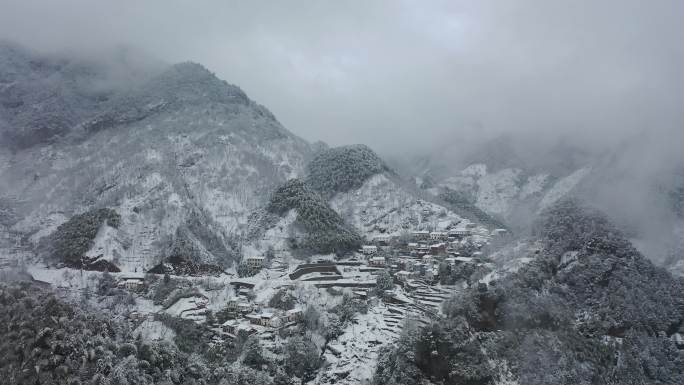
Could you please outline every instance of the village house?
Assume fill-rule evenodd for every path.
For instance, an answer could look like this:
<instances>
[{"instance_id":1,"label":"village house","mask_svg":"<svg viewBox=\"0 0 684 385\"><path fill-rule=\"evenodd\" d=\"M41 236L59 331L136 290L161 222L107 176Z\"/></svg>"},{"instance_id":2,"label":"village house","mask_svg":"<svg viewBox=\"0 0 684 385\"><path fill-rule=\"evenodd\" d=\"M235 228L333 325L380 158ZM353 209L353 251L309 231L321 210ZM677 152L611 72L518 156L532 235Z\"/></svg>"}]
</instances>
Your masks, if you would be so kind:
<instances>
[{"instance_id":1,"label":"village house","mask_svg":"<svg viewBox=\"0 0 684 385\"><path fill-rule=\"evenodd\" d=\"M429 236L430 238L430 240L436 241L445 240L448 238L448 234L443 232L431 232Z\"/></svg>"},{"instance_id":2,"label":"village house","mask_svg":"<svg viewBox=\"0 0 684 385\"><path fill-rule=\"evenodd\" d=\"M260 325L261 323L261 316L255 313L251 313L246 315L245 314L245 319L249 321L251 324Z\"/></svg>"},{"instance_id":3,"label":"village house","mask_svg":"<svg viewBox=\"0 0 684 385\"><path fill-rule=\"evenodd\" d=\"M454 263L473 263L474 259L470 257L454 257Z\"/></svg>"},{"instance_id":4,"label":"village house","mask_svg":"<svg viewBox=\"0 0 684 385\"><path fill-rule=\"evenodd\" d=\"M419 244L414 242L411 242L407 244L407 248L409 252L413 252L414 251L418 248Z\"/></svg>"},{"instance_id":5,"label":"village house","mask_svg":"<svg viewBox=\"0 0 684 385\"><path fill-rule=\"evenodd\" d=\"M421 240L428 240L430 237L430 232L428 231L413 231L412 234L413 238L420 241Z\"/></svg>"},{"instance_id":6,"label":"village house","mask_svg":"<svg viewBox=\"0 0 684 385\"><path fill-rule=\"evenodd\" d=\"M246 335L252 335L257 333L258 329L254 326L248 323L239 323L237 327L235 329L235 335L243 334Z\"/></svg>"},{"instance_id":7,"label":"village house","mask_svg":"<svg viewBox=\"0 0 684 385\"><path fill-rule=\"evenodd\" d=\"M411 278L412 274L413 273L403 270L398 272L395 275L398 281L399 280L401 282L406 282Z\"/></svg>"},{"instance_id":8,"label":"village house","mask_svg":"<svg viewBox=\"0 0 684 385\"><path fill-rule=\"evenodd\" d=\"M234 298L231 298L226 304L226 310L231 313L237 313L238 309L238 300Z\"/></svg>"},{"instance_id":9,"label":"village house","mask_svg":"<svg viewBox=\"0 0 684 385\"><path fill-rule=\"evenodd\" d=\"M254 306L251 303L245 302L244 301L237 304L237 311L242 314L246 314L251 312L254 310Z\"/></svg>"},{"instance_id":10,"label":"village house","mask_svg":"<svg viewBox=\"0 0 684 385\"><path fill-rule=\"evenodd\" d=\"M260 316L259 324L263 326L268 327L276 328L280 326L281 325L281 321L280 317L277 317L274 313L268 312L263 312Z\"/></svg>"},{"instance_id":11,"label":"village house","mask_svg":"<svg viewBox=\"0 0 684 385\"><path fill-rule=\"evenodd\" d=\"M400 269L398 270L408 270L412 263L416 261L416 258L410 257L400 257L398 261Z\"/></svg>"},{"instance_id":12,"label":"village house","mask_svg":"<svg viewBox=\"0 0 684 385\"><path fill-rule=\"evenodd\" d=\"M422 262L425 264L432 264L434 261L434 257L431 255L426 255L422 257Z\"/></svg>"},{"instance_id":13,"label":"village house","mask_svg":"<svg viewBox=\"0 0 684 385\"><path fill-rule=\"evenodd\" d=\"M472 234L471 230L463 228L458 228L460 229L455 229L451 230L448 232L448 236L457 239L461 239L468 236L472 235Z\"/></svg>"},{"instance_id":14,"label":"village house","mask_svg":"<svg viewBox=\"0 0 684 385\"><path fill-rule=\"evenodd\" d=\"M416 248L416 254L421 255L429 253L430 248L426 245L422 244L420 246Z\"/></svg>"},{"instance_id":15,"label":"village house","mask_svg":"<svg viewBox=\"0 0 684 385\"><path fill-rule=\"evenodd\" d=\"M237 331L237 327L241 324L240 323L239 321L235 319L231 319L223 323L221 327L223 331L230 334L235 335Z\"/></svg>"},{"instance_id":16,"label":"village house","mask_svg":"<svg viewBox=\"0 0 684 385\"><path fill-rule=\"evenodd\" d=\"M373 257L369 259L368 264L369 266L374 267L385 267L386 263L386 261L384 257Z\"/></svg>"},{"instance_id":17,"label":"village house","mask_svg":"<svg viewBox=\"0 0 684 385\"><path fill-rule=\"evenodd\" d=\"M376 254L378 250L376 245L363 245L361 250L364 255L371 255Z\"/></svg>"},{"instance_id":18,"label":"village house","mask_svg":"<svg viewBox=\"0 0 684 385\"><path fill-rule=\"evenodd\" d=\"M286 322L296 322L300 320L303 316L303 310L299 308L295 308L290 310L286 311L285 316Z\"/></svg>"},{"instance_id":19,"label":"village house","mask_svg":"<svg viewBox=\"0 0 684 385\"><path fill-rule=\"evenodd\" d=\"M437 255L444 254L446 251L446 244L444 243L438 243L430 246L430 253L433 255Z\"/></svg>"},{"instance_id":20,"label":"village house","mask_svg":"<svg viewBox=\"0 0 684 385\"><path fill-rule=\"evenodd\" d=\"M129 273L120 277L117 286L120 288L124 288L131 291L137 291L143 288L144 284L144 274L140 273Z\"/></svg>"},{"instance_id":21,"label":"village house","mask_svg":"<svg viewBox=\"0 0 684 385\"><path fill-rule=\"evenodd\" d=\"M427 264L416 261L411 267L411 269L415 276L423 276L425 273L426 269L426 265Z\"/></svg>"},{"instance_id":22,"label":"village house","mask_svg":"<svg viewBox=\"0 0 684 385\"><path fill-rule=\"evenodd\" d=\"M378 235L373 238L373 242L377 244L377 245L386 246L390 244L391 239L389 235Z\"/></svg>"},{"instance_id":23,"label":"village house","mask_svg":"<svg viewBox=\"0 0 684 385\"><path fill-rule=\"evenodd\" d=\"M498 228L493 230L492 229L491 234L492 236L497 237L504 236L508 234L508 230L500 228Z\"/></svg>"},{"instance_id":24,"label":"village house","mask_svg":"<svg viewBox=\"0 0 684 385\"><path fill-rule=\"evenodd\" d=\"M264 267L265 261L265 257L257 256L252 256L244 259L243 262L249 269L254 270L260 270Z\"/></svg>"}]
</instances>

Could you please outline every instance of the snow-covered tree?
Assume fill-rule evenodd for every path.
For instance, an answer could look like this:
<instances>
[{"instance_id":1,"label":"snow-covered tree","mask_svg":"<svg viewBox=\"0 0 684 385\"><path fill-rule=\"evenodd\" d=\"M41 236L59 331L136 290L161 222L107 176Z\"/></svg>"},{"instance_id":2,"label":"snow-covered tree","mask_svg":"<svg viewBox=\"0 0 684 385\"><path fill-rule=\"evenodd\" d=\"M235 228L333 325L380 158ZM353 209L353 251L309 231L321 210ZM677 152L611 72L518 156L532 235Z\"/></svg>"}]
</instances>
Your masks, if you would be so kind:
<instances>
[{"instance_id":1,"label":"snow-covered tree","mask_svg":"<svg viewBox=\"0 0 684 385\"><path fill-rule=\"evenodd\" d=\"M388 270L381 270L376 277L376 286L377 290L381 293L386 290L390 290L394 288L394 282L393 278Z\"/></svg>"}]
</instances>

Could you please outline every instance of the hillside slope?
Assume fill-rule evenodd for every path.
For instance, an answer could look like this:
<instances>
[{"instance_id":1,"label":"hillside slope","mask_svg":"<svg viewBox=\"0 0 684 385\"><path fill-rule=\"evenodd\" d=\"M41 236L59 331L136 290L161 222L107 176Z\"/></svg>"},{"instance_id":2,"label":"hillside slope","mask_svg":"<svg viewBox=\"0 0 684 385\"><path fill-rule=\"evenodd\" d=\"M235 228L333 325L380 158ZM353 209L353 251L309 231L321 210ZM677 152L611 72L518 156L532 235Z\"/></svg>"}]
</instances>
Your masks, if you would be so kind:
<instances>
[{"instance_id":1,"label":"hillside slope","mask_svg":"<svg viewBox=\"0 0 684 385\"><path fill-rule=\"evenodd\" d=\"M237 258L236 244L251 212L265 203L271 190L286 180L300 175L311 151L308 143L285 130L268 110L249 99L239 88L222 81L198 64L184 63L168 67L140 84L121 90L109 90L104 102L89 94L67 99L78 106L78 112L66 118L46 116L47 120L61 125L47 133L32 121L21 123L25 113L21 106L28 104L34 109L48 108L56 99L51 97L42 106L38 87L32 85L36 78L57 76L57 88L69 88L61 78L73 79L74 83L91 85L91 78L106 69L76 64L53 68L47 76L40 69L51 64L48 60L18 50L15 59L4 57L3 64L30 60L37 69L22 77L3 77L0 87L6 94L8 89L22 88L23 93L11 94L18 100L0 111L5 137L36 139L6 141L0 151L0 200L6 203L0 244L5 254L17 255L36 246L39 241L73 216L97 208L112 208L121 218L118 228L105 231L107 240L99 239L100 244L107 244L99 258L110 261L123 270L147 269L181 250L185 259L227 265Z\"/></svg>"},{"instance_id":2,"label":"hillside slope","mask_svg":"<svg viewBox=\"0 0 684 385\"><path fill-rule=\"evenodd\" d=\"M533 256L532 260L515 272L489 284L483 283L452 299L444 308L447 318L441 322L405 334L396 348L387 349L377 368L376 384L418 384L424 379L450 384L547 384L551 383L616 384L675 384L684 381L682 344L677 345L684 328L684 302L679 295L684 286L684 281L649 263L603 215L572 201L563 200L545 212L536 234L543 245L542 252Z\"/></svg>"},{"instance_id":3,"label":"hillside slope","mask_svg":"<svg viewBox=\"0 0 684 385\"><path fill-rule=\"evenodd\" d=\"M403 236L414 230L442 231L472 222L478 224L476 233L489 234L486 230L498 227L494 221L483 221L471 210L467 210L427 194L404 181L376 154L368 147L361 145L353 145L320 150L305 168L305 176L300 180L290 180L275 191L265 209L259 210L252 215L249 247L253 252L262 253L269 248L301 255L336 253L343 254L358 248L362 241L371 242L374 237L380 235Z\"/></svg>"}]
</instances>

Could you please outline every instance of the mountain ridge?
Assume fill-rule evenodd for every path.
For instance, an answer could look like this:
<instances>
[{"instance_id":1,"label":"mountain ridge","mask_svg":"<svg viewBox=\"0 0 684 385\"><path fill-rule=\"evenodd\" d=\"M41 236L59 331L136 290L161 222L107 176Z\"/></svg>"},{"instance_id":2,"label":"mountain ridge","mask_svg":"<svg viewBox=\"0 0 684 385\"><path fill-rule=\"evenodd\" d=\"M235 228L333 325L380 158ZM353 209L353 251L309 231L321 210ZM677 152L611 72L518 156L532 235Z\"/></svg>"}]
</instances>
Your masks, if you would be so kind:
<instances>
[{"instance_id":1,"label":"mountain ridge","mask_svg":"<svg viewBox=\"0 0 684 385\"><path fill-rule=\"evenodd\" d=\"M121 224L103 251L109 260L120 254L119 263L132 270L147 269L163 260L173 249L184 232L176 231L196 213L208 213L203 225L220 240L227 255L214 255L194 240L196 255L186 256L191 260L201 259L203 263L230 263L238 258L237 241L241 227L246 226L248 214L264 202L268 192L284 181L301 174L312 150L308 143L286 130L267 109L248 98L242 90L219 79L205 68L195 63L183 63L169 67L140 84L114 91L106 100L82 106L86 112L63 119L58 113L57 122L68 122L45 136L16 125L14 130L31 139L26 147L0 149L0 157L3 161L0 176L6 182L0 189L0 195L8 202L22 201L21 205L13 204L6 218L11 218L3 229L6 234L16 234L29 242L19 243L10 236L4 237L6 250L21 248L30 252L40 240L74 215L96 208L113 208L121 216ZM40 99L27 91L39 91L29 78L26 85L18 79L11 87L25 87L24 98L36 108L41 106ZM0 120L11 121L18 112L5 108L0 111ZM58 74L54 81L57 89L64 74ZM56 100L51 97L44 102L50 104Z\"/></svg>"}]
</instances>

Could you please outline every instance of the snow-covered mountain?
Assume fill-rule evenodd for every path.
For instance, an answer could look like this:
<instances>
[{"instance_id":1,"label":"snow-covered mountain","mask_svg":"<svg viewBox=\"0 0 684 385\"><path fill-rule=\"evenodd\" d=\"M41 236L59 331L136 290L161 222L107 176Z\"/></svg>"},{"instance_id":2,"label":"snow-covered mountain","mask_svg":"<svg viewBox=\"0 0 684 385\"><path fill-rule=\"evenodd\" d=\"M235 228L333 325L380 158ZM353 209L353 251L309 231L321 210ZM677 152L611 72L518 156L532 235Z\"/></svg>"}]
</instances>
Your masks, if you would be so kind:
<instances>
[{"instance_id":1,"label":"snow-covered mountain","mask_svg":"<svg viewBox=\"0 0 684 385\"><path fill-rule=\"evenodd\" d=\"M318 151L306 168L304 177L300 180L289 182L276 191L266 209L256 212L253 218L249 247L259 254L270 247L283 252L292 252L293 240L299 240L299 250L305 243L305 248L314 253L331 253L358 248L363 240L369 241L378 236L403 236L415 230L443 231L450 228L463 227L472 222L483 235L491 225L484 223L470 213L422 191L400 177L386 165L384 161L368 147L361 145L353 145L326 149Z\"/></svg>"},{"instance_id":2,"label":"snow-covered mountain","mask_svg":"<svg viewBox=\"0 0 684 385\"><path fill-rule=\"evenodd\" d=\"M75 215L104 207L114 209L121 218L116 228L99 223L94 248L86 252L89 256L107 259L123 270L147 269L176 252L202 263L229 262L236 257L240 235L252 211L263 204L276 186L301 174L311 151L310 145L284 128L268 110L248 98L242 90L219 79L199 64L184 63L162 68L138 83L102 89L100 80L107 78L107 68L38 56L11 46L1 48L0 119L3 138L0 150L0 200L2 207L3 253L13 255L35 248L41 240Z\"/></svg>"},{"instance_id":3,"label":"snow-covered mountain","mask_svg":"<svg viewBox=\"0 0 684 385\"><path fill-rule=\"evenodd\" d=\"M516 144L521 139L504 136L470 148L468 152L453 159L448 157L449 152L436 153L417 162L418 167L405 168L404 172L416 175L415 184L433 196L449 193L487 213L515 231L525 231L541 211L565 197L575 197L601 208L627 233L643 253L653 260L679 270L683 240L684 218L681 214L682 200L682 165L676 156L661 155L663 145L639 136L615 144L614 148L592 151L563 142L538 144ZM649 153L654 154L649 158L642 156Z\"/></svg>"},{"instance_id":4,"label":"snow-covered mountain","mask_svg":"<svg viewBox=\"0 0 684 385\"><path fill-rule=\"evenodd\" d=\"M538 173L528 174L525 170L518 168L508 168L491 171L486 164L478 163L470 165L438 183L438 187L446 188L466 194L477 207L492 215L500 217L506 221L514 222L521 209L531 210L536 213L549 206L559 199L570 193L582 180L591 171L591 167L584 167L576 170L570 174L562 177L556 177L546 173Z\"/></svg>"},{"instance_id":5,"label":"snow-covered mountain","mask_svg":"<svg viewBox=\"0 0 684 385\"><path fill-rule=\"evenodd\" d=\"M268 110L196 63L149 68L111 80L111 68L92 63L45 57L4 45L0 49L0 301L4 327L2 370L29 383L101 381L113 376L117 383L314 383L319 384L396 383L548 384L566 378L585 383L623 384L636 378L638 383L680 383L684 303L680 297L684 282L655 266L636 249L663 251L671 232L683 239L684 168L639 168L634 148L594 157L564 146L549 148L550 155L521 154L502 140L474 149L457 163L435 158L404 178L364 144L335 147L308 143L285 129ZM373 240L382 259L322 261L332 254L357 257L355 250ZM681 243L672 244L671 271L682 272ZM15 269L6 258L49 262ZM606 215L568 198L577 196L606 210ZM223 270L242 257L265 256L248 260L233 272ZM32 280L21 287L4 286L5 280ZM534 231L516 233L535 220ZM506 237L506 224L519 238ZM46 293L50 284L62 299ZM453 234L424 232L455 230ZM429 246L429 256L417 250Z\"/></svg>"},{"instance_id":6,"label":"snow-covered mountain","mask_svg":"<svg viewBox=\"0 0 684 385\"><path fill-rule=\"evenodd\" d=\"M472 210L480 210L507 227L517 230L525 229L540 211L576 190L580 184L592 170L597 155L561 142L554 145L536 145L534 151L525 148L524 139L506 135L490 140L467 145L445 143L442 148L433 151L428 155L416 157L409 162L405 160L395 160L396 167L405 175L414 176L416 186L434 196L448 194L462 205L470 206Z\"/></svg>"},{"instance_id":7,"label":"snow-covered mountain","mask_svg":"<svg viewBox=\"0 0 684 385\"><path fill-rule=\"evenodd\" d=\"M338 194L331 200L332 207L339 212L357 228L362 229L369 237L383 235L400 235L413 229L422 230L443 231L458 224L462 225L471 221L445 206L428 199L421 199L409 190L395 177L385 174L377 174L367 180L360 188L346 192Z\"/></svg>"},{"instance_id":8,"label":"snow-covered mountain","mask_svg":"<svg viewBox=\"0 0 684 385\"><path fill-rule=\"evenodd\" d=\"M199 64L184 63L146 70L112 86L108 67L93 63L43 57L12 46L2 46L2 77L0 81L0 132L3 138L0 148L0 180L1 252L11 258L42 257L80 267L128 271L146 271L170 259L178 263L227 266L247 254L263 254L272 249L284 254L308 255L352 250L377 234L398 234L415 229L442 229L469 222L467 215L403 181L368 147L360 145L331 148L318 144L312 145L285 129L267 109L248 98L242 90L221 80Z\"/></svg>"}]
</instances>

